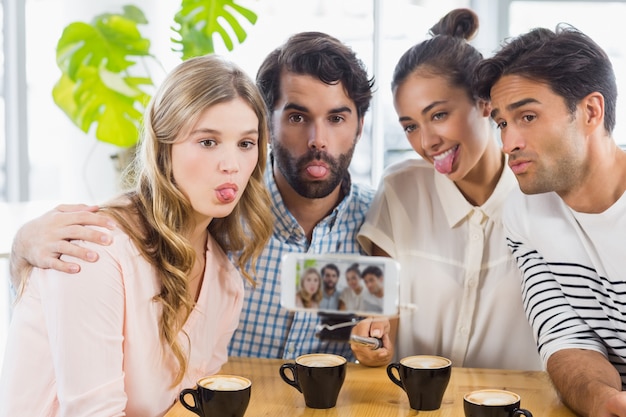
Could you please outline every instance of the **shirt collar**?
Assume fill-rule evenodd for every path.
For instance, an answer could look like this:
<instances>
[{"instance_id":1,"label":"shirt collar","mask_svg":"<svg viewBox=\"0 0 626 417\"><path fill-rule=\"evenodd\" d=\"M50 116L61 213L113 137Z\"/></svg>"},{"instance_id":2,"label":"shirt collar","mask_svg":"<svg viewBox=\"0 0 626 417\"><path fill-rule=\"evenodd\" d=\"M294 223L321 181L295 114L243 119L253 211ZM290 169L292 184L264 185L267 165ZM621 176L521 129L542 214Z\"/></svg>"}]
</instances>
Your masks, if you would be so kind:
<instances>
[{"instance_id":1,"label":"shirt collar","mask_svg":"<svg viewBox=\"0 0 626 417\"><path fill-rule=\"evenodd\" d=\"M502 208L505 200L510 192L517 186L517 182L512 172L508 167L507 160L509 158L505 157L504 168L501 176L492 194L486 202L481 206L474 206L468 202L452 181L444 175L435 172L434 178L436 190L442 205L450 228L454 227L466 218L468 218L476 211L480 211L488 218L495 222L501 222Z\"/></svg>"}]
</instances>

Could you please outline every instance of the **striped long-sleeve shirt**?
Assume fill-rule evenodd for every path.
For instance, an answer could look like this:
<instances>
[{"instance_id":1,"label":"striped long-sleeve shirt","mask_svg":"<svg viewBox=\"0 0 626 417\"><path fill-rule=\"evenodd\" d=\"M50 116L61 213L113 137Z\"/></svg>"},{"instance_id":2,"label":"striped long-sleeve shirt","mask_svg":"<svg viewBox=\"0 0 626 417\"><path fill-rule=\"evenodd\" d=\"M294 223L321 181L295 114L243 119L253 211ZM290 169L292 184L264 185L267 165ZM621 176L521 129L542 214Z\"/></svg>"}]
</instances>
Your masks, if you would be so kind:
<instances>
[{"instance_id":1,"label":"striped long-sleeve shirt","mask_svg":"<svg viewBox=\"0 0 626 417\"><path fill-rule=\"evenodd\" d=\"M527 195L515 190L506 205L503 219L507 233L507 242L523 274L523 302L527 317L532 327L544 364L555 351L571 348L588 349L603 353L620 373L624 387L626 384L626 194L604 213L594 214L578 213L572 210L554 193Z\"/></svg>"}]
</instances>

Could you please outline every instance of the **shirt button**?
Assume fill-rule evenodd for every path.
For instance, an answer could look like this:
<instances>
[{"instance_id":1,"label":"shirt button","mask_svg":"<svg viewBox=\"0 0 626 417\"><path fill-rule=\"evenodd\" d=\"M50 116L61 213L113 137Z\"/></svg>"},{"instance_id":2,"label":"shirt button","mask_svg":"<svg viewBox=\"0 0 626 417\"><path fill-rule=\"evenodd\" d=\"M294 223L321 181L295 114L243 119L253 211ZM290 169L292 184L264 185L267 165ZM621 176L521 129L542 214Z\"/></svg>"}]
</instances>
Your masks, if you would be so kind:
<instances>
[{"instance_id":1,"label":"shirt button","mask_svg":"<svg viewBox=\"0 0 626 417\"><path fill-rule=\"evenodd\" d=\"M468 280L468 287L472 288L476 287L477 283L477 279L476 278L472 278Z\"/></svg>"},{"instance_id":2,"label":"shirt button","mask_svg":"<svg viewBox=\"0 0 626 417\"><path fill-rule=\"evenodd\" d=\"M472 240L476 241L480 239L480 235L476 234L473 234L471 238L472 238Z\"/></svg>"},{"instance_id":3,"label":"shirt button","mask_svg":"<svg viewBox=\"0 0 626 417\"><path fill-rule=\"evenodd\" d=\"M459 333L464 336L466 336L468 333L468 328L464 326L459 329Z\"/></svg>"},{"instance_id":4,"label":"shirt button","mask_svg":"<svg viewBox=\"0 0 626 417\"><path fill-rule=\"evenodd\" d=\"M295 350L294 343L290 343L288 346L288 349L287 349L289 353L293 353Z\"/></svg>"}]
</instances>

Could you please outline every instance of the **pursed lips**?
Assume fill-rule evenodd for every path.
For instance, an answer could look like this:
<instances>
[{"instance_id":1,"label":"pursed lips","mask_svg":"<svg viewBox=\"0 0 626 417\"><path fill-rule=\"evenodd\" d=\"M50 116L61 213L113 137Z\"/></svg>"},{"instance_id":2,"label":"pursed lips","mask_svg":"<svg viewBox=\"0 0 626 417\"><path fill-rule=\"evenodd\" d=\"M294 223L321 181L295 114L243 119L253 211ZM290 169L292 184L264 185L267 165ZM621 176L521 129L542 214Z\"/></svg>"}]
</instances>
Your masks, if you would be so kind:
<instances>
[{"instance_id":1,"label":"pursed lips","mask_svg":"<svg viewBox=\"0 0 626 417\"><path fill-rule=\"evenodd\" d=\"M526 160L519 160L509 159L509 166L513 173L517 175L522 174L526 171L528 166L530 165L530 161Z\"/></svg>"}]
</instances>

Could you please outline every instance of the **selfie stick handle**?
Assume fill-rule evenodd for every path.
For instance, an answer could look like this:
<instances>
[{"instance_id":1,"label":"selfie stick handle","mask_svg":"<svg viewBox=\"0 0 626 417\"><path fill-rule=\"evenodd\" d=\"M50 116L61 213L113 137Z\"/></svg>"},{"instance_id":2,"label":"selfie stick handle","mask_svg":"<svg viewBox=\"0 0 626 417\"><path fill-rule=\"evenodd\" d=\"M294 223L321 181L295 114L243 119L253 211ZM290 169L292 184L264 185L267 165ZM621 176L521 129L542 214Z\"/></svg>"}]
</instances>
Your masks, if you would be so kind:
<instances>
[{"instance_id":1,"label":"selfie stick handle","mask_svg":"<svg viewBox=\"0 0 626 417\"><path fill-rule=\"evenodd\" d=\"M350 343L357 344L371 348L373 350L379 349L379 348L383 347L382 339L371 337L363 337L355 335L350 335Z\"/></svg>"}]
</instances>

